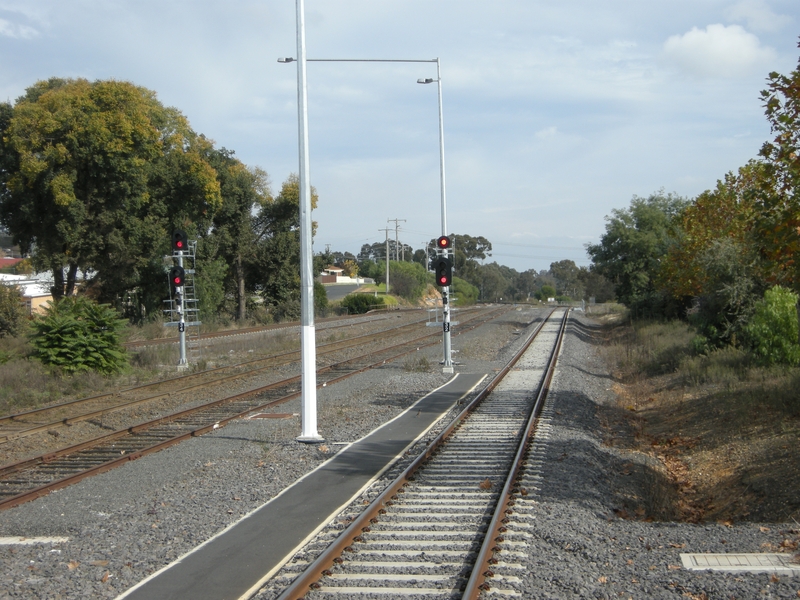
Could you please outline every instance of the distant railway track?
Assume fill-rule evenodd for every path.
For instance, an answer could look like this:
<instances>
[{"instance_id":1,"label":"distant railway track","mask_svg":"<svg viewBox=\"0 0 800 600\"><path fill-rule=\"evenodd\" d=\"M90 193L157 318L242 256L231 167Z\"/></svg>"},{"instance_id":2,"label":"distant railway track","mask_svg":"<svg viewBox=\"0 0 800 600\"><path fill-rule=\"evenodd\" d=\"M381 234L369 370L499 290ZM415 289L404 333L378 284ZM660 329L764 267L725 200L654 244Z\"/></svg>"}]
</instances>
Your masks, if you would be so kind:
<instances>
[{"instance_id":1,"label":"distant railway track","mask_svg":"<svg viewBox=\"0 0 800 600\"><path fill-rule=\"evenodd\" d=\"M0 444L31 435L60 428L160 399L206 387L230 382L239 379L255 377L266 370L299 361L300 350L293 350L229 365L131 387L120 390L0 417ZM351 338L317 345L318 356L334 355L345 349L365 344L380 338L392 339L419 328L424 318L402 326L390 328ZM148 390L160 390L148 395Z\"/></svg>"},{"instance_id":2,"label":"distant railway track","mask_svg":"<svg viewBox=\"0 0 800 600\"><path fill-rule=\"evenodd\" d=\"M362 511L346 516L349 525L332 541L321 532L317 557L311 562L290 563L267 584L266 597L287 600L344 599L382 597L392 598L421 596L473 600L489 590L497 597L524 597L521 582L522 566L516 563L525 538L534 503L526 502L527 486L535 486L536 475L529 472L538 420L554 371L570 312L567 308L559 322L542 322L503 371L461 412L423 452ZM499 386L533 342L540 345L522 368L532 376L523 375L503 391ZM538 380L538 386L528 387L532 380Z\"/></svg>"},{"instance_id":3,"label":"distant railway track","mask_svg":"<svg viewBox=\"0 0 800 600\"><path fill-rule=\"evenodd\" d=\"M245 328L231 329L221 331L201 333L199 339L208 341L221 338L225 338L292 329L300 327L299 322L286 322ZM330 329L351 326L353 322L364 318L364 315L351 315L342 317L331 317L314 320L317 325L325 324L324 329ZM156 338L145 340L136 340L123 343L126 348L131 349L157 345L176 344L180 341L176 336L166 338ZM377 318L387 319L392 313L387 310L376 314L387 314Z\"/></svg>"},{"instance_id":4,"label":"distant railway track","mask_svg":"<svg viewBox=\"0 0 800 600\"><path fill-rule=\"evenodd\" d=\"M0 509L11 507L79 481L89 476L112 469L124 463L225 425L232 420L246 416L257 411L264 411L297 397L300 392L300 376L290 378L235 394L115 431L84 442L0 467ZM422 348L440 343L441 331L437 328L431 333L353 358L321 367L317 372L318 386L329 385L356 374L401 358ZM483 312L459 325L459 333L475 328L508 311L510 307L503 307Z\"/></svg>"}]
</instances>

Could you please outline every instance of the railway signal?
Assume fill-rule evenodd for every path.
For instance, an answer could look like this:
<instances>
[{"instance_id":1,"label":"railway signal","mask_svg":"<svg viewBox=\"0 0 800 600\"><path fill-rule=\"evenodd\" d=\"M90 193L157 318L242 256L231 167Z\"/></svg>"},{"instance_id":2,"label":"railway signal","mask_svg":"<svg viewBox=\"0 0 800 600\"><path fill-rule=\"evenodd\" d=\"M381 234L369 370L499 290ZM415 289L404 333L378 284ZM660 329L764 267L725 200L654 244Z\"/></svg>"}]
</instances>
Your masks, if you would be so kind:
<instances>
[{"instance_id":1,"label":"railway signal","mask_svg":"<svg viewBox=\"0 0 800 600\"><path fill-rule=\"evenodd\" d=\"M442 250L451 248L451 241L449 237L444 235L437 238L437 247Z\"/></svg>"},{"instance_id":2,"label":"railway signal","mask_svg":"<svg viewBox=\"0 0 800 600\"><path fill-rule=\"evenodd\" d=\"M185 271L183 267L179 266L176 266L170 269L169 276L170 283L173 288L174 289L183 287L185 280Z\"/></svg>"},{"instance_id":3,"label":"railway signal","mask_svg":"<svg viewBox=\"0 0 800 600\"><path fill-rule=\"evenodd\" d=\"M172 245L173 251L185 251L187 248L187 244L188 240L186 232L179 230L175 230L172 235Z\"/></svg>"},{"instance_id":4,"label":"railway signal","mask_svg":"<svg viewBox=\"0 0 800 600\"><path fill-rule=\"evenodd\" d=\"M448 258L440 257L434 261L434 267L436 282L440 287L449 287L452 282L452 263Z\"/></svg>"}]
</instances>

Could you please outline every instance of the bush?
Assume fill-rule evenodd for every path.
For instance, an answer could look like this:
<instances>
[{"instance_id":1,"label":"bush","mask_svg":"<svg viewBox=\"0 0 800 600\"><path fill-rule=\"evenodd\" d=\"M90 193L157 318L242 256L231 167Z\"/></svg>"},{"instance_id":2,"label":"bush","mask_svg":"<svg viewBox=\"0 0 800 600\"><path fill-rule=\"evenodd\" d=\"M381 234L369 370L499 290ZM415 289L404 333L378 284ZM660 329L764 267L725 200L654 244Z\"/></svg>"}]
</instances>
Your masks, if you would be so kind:
<instances>
[{"instance_id":1,"label":"bush","mask_svg":"<svg viewBox=\"0 0 800 600\"><path fill-rule=\"evenodd\" d=\"M120 333L126 322L118 318L118 314L108 305L99 305L85 298L74 298L70 297L50 305L43 316L32 321L31 326L33 330L32 341L36 356L45 364L57 366L70 374L85 371L95 371L102 374L111 374L121 372L127 364L127 357L121 343Z\"/></svg>"},{"instance_id":2,"label":"bush","mask_svg":"<svg viewBox=\"0 0 800 600\"><path fill-rule=\"evenodd\" d=\"M796 365L800 360L800 344L798 344L798 317L796 308L798 295L778 285L765 292L763 299L756 304L754 314L744 329L750 349L759 361L766 365L777 364Z\"/></svg>"},{"instance_id":3,"label":"bush","mask_svg":"<svg viewBox=\"0 0 800 600\"><path fill-rule=\"evenodd\" d=\"M466 281L457 277L453 277L451 292L455 300L454 305L459 306L468 306L476 303L479 293L479 289Z\"/></svg>"},{"instance_id":4,"label":"bush","mask_svg":"<svg viewBox=\"0 0 800 600\"><path fill-rule=\"evenodd\" d=\"M378 297L368 294L349 294L342 299L341 306L346 307L350 314L363 314L369 311L378 308L382 308L385 304L383 297Z\"/></svg>"},{"instance_id":5,"label":"bush","mask_svg":"<svg viewBox=\"0 0 800 600\"><path fill-rule=\"evenodd\" d=\"M13 337L17 335L21 332L23 326L25 314L25 309L22 304L20 293L16 286L12 286L0 285L0 337L10 336Z\"/></svg>"}]
</instances>

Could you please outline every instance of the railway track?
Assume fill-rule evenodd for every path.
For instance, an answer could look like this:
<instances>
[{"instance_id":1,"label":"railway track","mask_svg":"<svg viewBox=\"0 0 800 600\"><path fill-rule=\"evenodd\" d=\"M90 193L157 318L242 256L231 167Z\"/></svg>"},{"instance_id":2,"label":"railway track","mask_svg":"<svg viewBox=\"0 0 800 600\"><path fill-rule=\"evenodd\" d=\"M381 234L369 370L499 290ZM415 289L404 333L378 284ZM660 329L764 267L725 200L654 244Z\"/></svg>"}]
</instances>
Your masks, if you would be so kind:
<instances>
[{"instance_id":1,"label":"railway track","mask_svg":"<svg viewBox=\"0 0 800 600\"><path fill-rule=\"evenodd\" d=\"M505 370L362 512L346 515L349 525L341 534L332 527L303 551L305 555L319 554L310 564L302 559L288 563L258 596L283 600L315 599L396 598L436 597L473 600L486 591L500 597L522 597L521 566L514 561L525 544L526 529L533 503L525 499L536 483L536 451L534 435L566 327L568 311L559 311L560 319L550 318L541 324Z\"/></svg>"},{"instance_id":2,"label":"railway track","mask_svg":"<svg viewBox=\"0 0 800 600\"><path fill-rule=\"evenodd\" d=\"M115 412L199 389L243 379L257 377L267 370L300 361L300 350L294 350L243 362L131 387L114 392L79 399L0 417L0 444L24 437L69 426ZM324 360L326 356L333 356L344 350L369 344L378 340L382 342L403 336L418 329L425 319L419 319L411 323L351 338L317 345L318 358Z\"/></svg>"},{"instance_id":3,"label":"railway track","mask_svg":"<svg viewBox=\"0 0 800 600\"><path fill-rule=\"evenodd\" d=\"M12 507L83 479L89 476L112 469L129 461L223 426L229 421L272 408L300 396L300 377L296 376L230 396L106 434L79 444L0 467L0 509ZM386 348L320 368L317 372L318 386L328 385L371 368L377 367L417 351L422 347L439 343L439 330L433 333ZM459 327L460 333L478 327L508 310L503 308L479 314Z\"/></svg>"}]
</instances>

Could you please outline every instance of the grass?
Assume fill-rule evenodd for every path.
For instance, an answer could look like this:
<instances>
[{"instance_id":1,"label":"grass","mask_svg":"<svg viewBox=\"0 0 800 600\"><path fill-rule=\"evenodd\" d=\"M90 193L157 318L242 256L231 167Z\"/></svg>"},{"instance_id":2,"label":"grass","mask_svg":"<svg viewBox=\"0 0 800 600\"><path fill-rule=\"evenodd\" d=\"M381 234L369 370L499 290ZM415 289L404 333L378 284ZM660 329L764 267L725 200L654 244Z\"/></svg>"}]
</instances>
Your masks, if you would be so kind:
<instances>
[{"instance_id":1,"label":"grass","mask_svg":"<svg viewBox=\"0 0 800 600\"><path fill-rule=\"evenodd\" d=\"M55 368L47 367L34 357L32 347L25 337L13 338L0 338L0 414L11 414L50 404L83 397L94 396L119 387L140 384L176 375L176 368L179 358L178 344L163 344L141 347L129 352L129 366L123 374L105 377L92 372L68 375ZM221 366L270 354L280 353L298 349L300 341L293 336L280 331L204 341L201 357L197 364L192 366L192 371L201 371L214 366ZM154 329L154 323L144 327L149 333L135 332L129 339L142 339L142 335L150 335L149 340L160 337Z\"/></svg>"},{"instance_id":2,"label":"grass","mask_svg":"<svg viewBox=\"0 0 800 600\"><path fill-rule=\"evenodd\" d=\"M683 322L634 322L607 327L608 340L601 349L613 373L618 400L617 413L623 414L633 435L629 438L629 449L657 458L672 484L673 494L652 488L665 498L650 500L653 507L668 496L674 504L671 511L662 507L661 513L677 515L688 521L729 520L787 521L800 518L800 373L799 367L766 368L759 366L747 352L734 348L723 348L704 355L694 354L691 341L695 333Z\"/></svg>"},{"instance_id":3,"label":"grass","mask_svg":"<svg viewBox=\"0 0 800 600\"><path fill-rule=\"evenodd\" d=\"M428 358L423 355L414 355L414 356L407 358L404 363L403 367L406 372L421 372L426 373L431 371L431 364Z\"/></svg>"}]
</instances>

